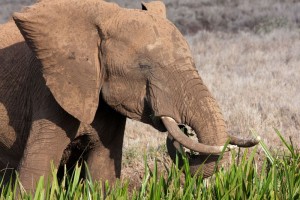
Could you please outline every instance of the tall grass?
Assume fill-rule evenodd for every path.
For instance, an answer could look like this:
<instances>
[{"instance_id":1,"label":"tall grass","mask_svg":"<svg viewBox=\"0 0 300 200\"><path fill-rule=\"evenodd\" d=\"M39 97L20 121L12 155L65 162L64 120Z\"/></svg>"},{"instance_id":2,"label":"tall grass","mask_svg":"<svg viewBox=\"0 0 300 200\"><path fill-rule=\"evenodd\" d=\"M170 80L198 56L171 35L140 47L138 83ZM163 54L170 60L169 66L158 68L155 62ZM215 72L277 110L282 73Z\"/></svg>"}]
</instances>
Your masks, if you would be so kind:
<instances>
[{"instance_id":1,"label":"tall grass","mask_svg":"<svg viewBox=\"0 0 300 200\"><path fill-rule=\"evenodd\" d=\"M80 179L81 166L77 166L71 177L65 176L61 182L57 178L57 169L52 168L52 180L45 185L43 176L37 183L36 192L33 194L21 193L16 193L17 189L22 192L22 186L18 179L14 180L7 184L0 183L1 191L0 199L64 199L147 199L288 199L292 200L300 199L300 156L299 151L283 138L279 131L275 129L275 131L286 148L285 150L271 153L262 140L260 144L266 156L259 168L256 159L257 147L252 150L247 150L242 153L239 161L232 163L228 169L220 169L213 177L204 180L201 176L191 176L187 159L184 156L184 165L182 169L178 169L177 165L173 165L169 168L166 167L166 174L161 174L156 163L152 171L145 160L145 172L143 181L140 187L129 192L128 189L128 182L123 182L118 181L114 186L102 182L93 182L91 177L88 172L85 180ZM232 152L233 159L240 155L238 152Z\"/></svg>"}]
</instances>

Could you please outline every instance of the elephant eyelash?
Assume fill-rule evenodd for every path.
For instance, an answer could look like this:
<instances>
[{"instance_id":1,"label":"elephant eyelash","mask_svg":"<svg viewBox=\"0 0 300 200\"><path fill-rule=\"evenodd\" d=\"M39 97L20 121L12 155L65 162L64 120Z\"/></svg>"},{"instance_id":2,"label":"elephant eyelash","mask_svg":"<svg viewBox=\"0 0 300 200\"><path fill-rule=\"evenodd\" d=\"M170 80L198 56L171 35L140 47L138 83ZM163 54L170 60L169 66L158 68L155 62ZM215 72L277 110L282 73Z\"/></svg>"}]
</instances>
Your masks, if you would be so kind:
<instances>
[{"instance_id":1,"label":"elephant eyelash","mask_svg":"<svg viewBox=\"0 0 300 200\"><path fill-rule=\"evenodd\" d=\"M139 64L140 69L145 70L147 70L151 69L150 65L144 64Z\"/></svg>"}]
</instances>

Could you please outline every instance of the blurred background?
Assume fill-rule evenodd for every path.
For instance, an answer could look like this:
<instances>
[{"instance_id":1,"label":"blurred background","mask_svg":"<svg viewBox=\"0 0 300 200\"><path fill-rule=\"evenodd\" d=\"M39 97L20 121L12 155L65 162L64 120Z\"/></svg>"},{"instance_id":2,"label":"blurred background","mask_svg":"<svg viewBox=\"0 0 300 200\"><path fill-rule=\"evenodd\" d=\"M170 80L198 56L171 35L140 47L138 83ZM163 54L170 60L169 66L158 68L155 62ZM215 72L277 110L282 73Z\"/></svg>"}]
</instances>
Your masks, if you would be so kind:
<instances>
[{"instance_id":1,"label":"blurred background","mask_svg":"<svg viewBox=\"0 0 300 200\"><path fill-rule=\"evenodd\" d=\"M195 61L200 75L219 103L227 123L228 129L231 133L244 136L250 135L252 130L256 131L271 148L279 149L280 142L273 128L279 129L286 139L291 140L296 147L300 148L300 0L179 0L165 0L167 11L168 19L172 21L185 36L193 52ZM143 171L143 155L147 154L150 158L157 157L162 160L166 160L165 133L159 133L151 127L134 121L127 120L126 135L124 146L123 175L132 177L134 173L138 179ZM35 0L0 0L0 23L5 23L14 11L19 11L23 6L32 4ZM134 0L114 0L122 7L141 9L141 2Z\"/></svg>"}]
</instances>

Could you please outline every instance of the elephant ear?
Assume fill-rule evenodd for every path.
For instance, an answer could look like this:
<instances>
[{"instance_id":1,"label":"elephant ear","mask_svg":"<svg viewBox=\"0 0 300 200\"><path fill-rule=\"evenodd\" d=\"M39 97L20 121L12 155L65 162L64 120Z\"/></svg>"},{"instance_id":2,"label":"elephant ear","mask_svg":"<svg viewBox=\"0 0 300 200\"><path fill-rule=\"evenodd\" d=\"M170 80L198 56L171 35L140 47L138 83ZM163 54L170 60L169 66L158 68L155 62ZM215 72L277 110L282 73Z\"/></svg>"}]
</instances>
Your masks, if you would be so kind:
<instances>
[{"instance_id":1,"label":"elephant ear","mask_svg":"<svg viewBox=\"0 0 300 200\"><path fill-rule=\"evenodd\" d=\"M99 58L100 54L98 49L101 41L99 34L101 34L101 26L93 21L96 17L99 20L98 12L105 7L101 4L109 4L105 2L97 0L80 1L74 0L65 0L55 1L43 0L38 3L28 8L22 13L14 13L13 18L25 39L28 45L33 51L42 64L43 75L46 81L46 85L48 86L56 100L67 112L83 122L90 124L93 120L98 106L100 89L103 83L102 67ZM106 8L107 10L102 12L104 16L110 10Z\"/></svg>"},{"instance_id":2,"label":"elephant ear","mask_svg":"<svg viewBox=\"0 0 300 200\"><path fill-rule=\"evenodd\" d=\"M166 18L166 9L165 4L161 1L153 1L148 3L142 2L142 10L146 10L156 15L162 16L162 17Z\"/></svg>"}]
</instances>

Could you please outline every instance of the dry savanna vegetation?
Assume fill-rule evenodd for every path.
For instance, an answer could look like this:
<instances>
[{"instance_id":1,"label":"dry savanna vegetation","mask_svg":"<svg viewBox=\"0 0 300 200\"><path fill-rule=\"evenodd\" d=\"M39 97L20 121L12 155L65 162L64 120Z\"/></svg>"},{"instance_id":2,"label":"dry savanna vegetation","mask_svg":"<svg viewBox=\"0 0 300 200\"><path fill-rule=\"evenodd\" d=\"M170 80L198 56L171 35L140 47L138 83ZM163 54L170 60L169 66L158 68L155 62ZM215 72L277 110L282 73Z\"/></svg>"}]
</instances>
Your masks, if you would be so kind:
<instances>
[{"instance_id":1,"label":"dry savanna vegetation","mask_svg":"<svg viewBox=\"0 0 300 200\"><path fill-rule=\"evenodd\" d=\"M226 119L229 132L233 134L245 136L250 135L254 131L258 133L267 147L277 153L286 152L286 147L272 128L277 128L288 143L292 142L296 150L300 148L300 1L296 0L189 0L182 1L176 0L165 0L169 19L174 22L185 36L191 47L199 73L217 100ZM125 136L123 162L123 178L129 178L138 182L142 181L145 170L143 156L148 155L149 166L155 166L153 160L157 157L159 167L164 163L171 164L166 153L165 143L166 133L160 133L149 126L128 119ZM3 23L13 9L19 9L21 5L28 5L34 1L17 0L13 1L3 0L0 3L0 15ZM136 8L140 7L140 1L116 0L121 6ZM265 151L258 147L257 154ZM300 196L293 196L292 200Z\"/></svg>"}]
</instances>

